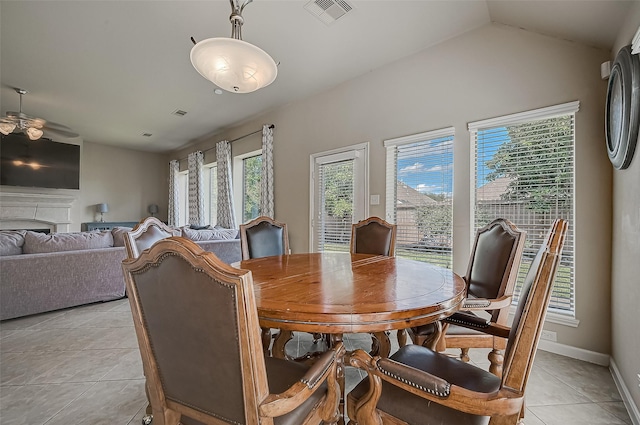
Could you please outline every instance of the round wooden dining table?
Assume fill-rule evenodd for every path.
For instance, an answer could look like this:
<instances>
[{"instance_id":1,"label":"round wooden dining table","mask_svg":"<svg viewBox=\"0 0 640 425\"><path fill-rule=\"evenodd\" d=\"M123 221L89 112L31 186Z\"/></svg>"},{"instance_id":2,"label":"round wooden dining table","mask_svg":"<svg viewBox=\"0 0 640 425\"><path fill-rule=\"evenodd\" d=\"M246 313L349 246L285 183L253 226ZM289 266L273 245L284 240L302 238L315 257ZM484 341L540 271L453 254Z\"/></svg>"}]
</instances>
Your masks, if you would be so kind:
<instances>
[{"instance_id":1,"label":"round wooden dining table","mask_svg":"<svg viewBox=\"0 0 640 425\"><path fill-rule=\"evenodd\" d=\"M237 266L252 271L255 295L260 323L263 328L276 328L287 331L302 331L341 337L344 333L371 333L384 336L385 331L408 328L438 321L457 311L465 295L465 284L463 279L451 270L424 262L395 257L361 254L322 252L266 257L241 261ZM284 345L288 342L275 340L273 351L273 356L284 357ZM389 342L382 337L380 352L388 354Z\"/></svg>"},{"instance_id":2,"label":"round wooden dining table","mask_svg":"<svg viewBox=\"0 0 640 425\"><path fill-rule=\"evenodd\" d=\"M272 353L273 357L288 358L285 347L294 331L303 331L330 336L330 346L342 340L343 333L370 333L374 336L372 348L375 354L386 356L390 354L391 345L386 331L404 329L429 323L436 323L458 310L465 296L465 281L451 270L424 262L395 257L361 254L324 252L275 256L244 260L233 265L252 272L255 296L260 324L263 329L263 344L266 352L270 344L270 328L281 329L273 343ZM341 389L340 414L339 424L344 424L344 402L345 380L343 364L345 360L341 358L337 379ZM299 360L312 358L314 353L309 353Z\"/></svg>"}]
</instances>

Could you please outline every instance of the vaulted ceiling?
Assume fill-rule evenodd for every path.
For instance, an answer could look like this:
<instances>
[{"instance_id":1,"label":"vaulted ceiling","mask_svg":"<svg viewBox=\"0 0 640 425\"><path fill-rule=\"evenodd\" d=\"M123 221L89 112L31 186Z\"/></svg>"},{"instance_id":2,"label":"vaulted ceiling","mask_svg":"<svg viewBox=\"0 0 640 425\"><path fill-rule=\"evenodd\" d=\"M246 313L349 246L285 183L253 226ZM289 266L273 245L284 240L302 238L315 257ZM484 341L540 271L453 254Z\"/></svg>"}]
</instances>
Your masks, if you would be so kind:
<instances>
[{"instance_id":1,"label":"vaulted ceiling","mask_svg":"<svg viewBox=\"0 0 640 425\"><path fill-rule=\"evenodd\" d=\"M244 9L243 39L264 49L279 63L277 80L268 87L250 94L214 94L215 86L200 76L190 63L191 37L198 39L230 36L230 6L227 0L199 1L4 1L0 3L0 113L19 110L19 98L13 88L19 87L30 91L23 99L23 112L71 127L83 140L148 151L169 151L248 119L264 111L326 90L374 69L491 22L513 26L607 50L611 49L619 26L632 2L619 0L513 1L478 0L442 1L349 1L353 9L328 26L305 8L308 1L282 1L256 0ZM187 111L185 116L174 115L175 110Z\"/></svg>"}]
</instances>

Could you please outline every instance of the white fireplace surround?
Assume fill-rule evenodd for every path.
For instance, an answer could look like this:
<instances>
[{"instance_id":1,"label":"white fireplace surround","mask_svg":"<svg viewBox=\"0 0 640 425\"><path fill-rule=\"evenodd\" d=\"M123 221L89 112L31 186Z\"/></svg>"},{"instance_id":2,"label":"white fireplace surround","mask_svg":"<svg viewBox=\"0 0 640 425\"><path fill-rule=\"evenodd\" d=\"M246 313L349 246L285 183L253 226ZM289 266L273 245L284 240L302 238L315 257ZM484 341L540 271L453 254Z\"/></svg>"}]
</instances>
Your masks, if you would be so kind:
<instances>
[{"instance_id":1,"label":"white fireplace surround","mask_svg":"<svg viewBox=\"0 0 640 425\"><path fill-rule=\"evenodd\" d=\"M0 192L0 230L15 229L48 229L52 232L59 233L69 232L71 221L71 208L76 199L74 196L67 195L9 192Z\"/></svg>"}]
</instances>

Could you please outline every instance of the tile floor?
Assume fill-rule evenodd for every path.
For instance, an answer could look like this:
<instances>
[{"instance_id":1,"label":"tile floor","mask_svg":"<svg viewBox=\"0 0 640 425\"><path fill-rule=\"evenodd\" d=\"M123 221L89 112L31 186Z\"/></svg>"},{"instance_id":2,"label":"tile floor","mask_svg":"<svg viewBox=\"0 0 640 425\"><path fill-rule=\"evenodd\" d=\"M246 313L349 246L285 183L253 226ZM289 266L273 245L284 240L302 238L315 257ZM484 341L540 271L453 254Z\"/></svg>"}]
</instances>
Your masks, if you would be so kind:
<instances>
[{"instance_id":1,"label":"tile floor","mask_svg":"<svg viewBox=\"0 0 640 425\"><path fill-rule=\"evenodd\" d=\"M71 425L75 424L114 425L140 424L146 405L142 368L128 302L123 300L86 306L1 322L0 327L0 425ZM527 412L525 418L525 425L618 424L632 424L608 369L539 350L527 390ZM346 335L345 344L348 349L365 346L370 341L366 335ZM311 342L304 333L286 347L292 351L306 352ZM479 367L488 367L485 350L471 350L471 361ZM355 369L347 368L347 389L352 387L363 374Z\"/></svg>"}]
</instances>

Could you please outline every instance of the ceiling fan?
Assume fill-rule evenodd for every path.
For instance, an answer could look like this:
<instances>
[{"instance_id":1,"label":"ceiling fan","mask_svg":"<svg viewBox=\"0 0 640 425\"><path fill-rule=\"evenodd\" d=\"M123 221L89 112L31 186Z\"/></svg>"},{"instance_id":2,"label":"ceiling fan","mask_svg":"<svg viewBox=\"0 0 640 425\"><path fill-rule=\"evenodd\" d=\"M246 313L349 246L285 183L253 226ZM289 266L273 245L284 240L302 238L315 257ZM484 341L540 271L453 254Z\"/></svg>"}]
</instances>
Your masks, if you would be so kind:
<instances>
[{"instance_id":1,"label":"ceiling fan","mask_svg":"<svg viewBox=\"0 0 640 425\"><path fill-rule=\"evenodd\" d=\"M47 121L41 118L33 117L22 112L22 96L28 93L27 89L13 88L20 97L20 103L19 112L15 112L7 111L5 117L0 118L0 133L7 135L17 130L24 132L30 140L36 140L42 137L45 132L60 135L67 138L77 137L79 135L71 131L68 127Z\"/></svg>"}]
</instances>

